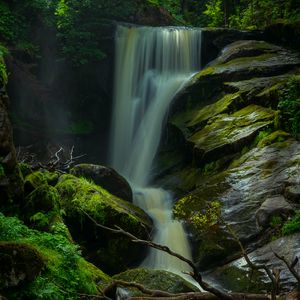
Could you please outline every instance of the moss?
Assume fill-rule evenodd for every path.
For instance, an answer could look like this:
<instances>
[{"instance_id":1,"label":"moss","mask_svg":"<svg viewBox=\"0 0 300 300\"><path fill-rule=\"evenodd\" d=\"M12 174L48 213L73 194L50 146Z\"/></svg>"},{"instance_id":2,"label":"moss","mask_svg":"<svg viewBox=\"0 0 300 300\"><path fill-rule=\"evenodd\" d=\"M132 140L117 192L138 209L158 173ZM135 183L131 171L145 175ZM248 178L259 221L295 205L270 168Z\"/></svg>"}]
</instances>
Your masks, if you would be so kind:
<instances>
[{"instance_id":1,"label":"moss","mask_svg":"<svg viewBox=\"0 0 300 300\"><path fill-rule=\"evenodd\" d=\"M9 218L0 213L0 240L18 242L29 244L33 247L41 254L46 265L38 277L30 284L22 287L21 289L7 290L4 295L11 299L23 299L26 295L26 298L33 299L81 299L78 293L93 294L99 294L98 283L107 283L111 278L87 262L80 256L79 247L72 243L65 237L59 233L52 234L30 229L24 225L16 218Z\"/></svg>"},{"instance_id":2,"label":"moss","mask_svg":"<svg viewBox=\"0 0 300 300\"><path fill-rule=\"evenodd\" d=\"M61 217L62 211L60 208L60 197L55 187L50 186L47 184L43 184L26 196L25 201L26 202L23 211L24 219L33 227L37 229L47 231L51 231L54 224L59 223L63 223Z\"/></svg>"},{"instance_id":3,"label":"moss","mask_svg":"<svg viewBox=\"0 0 300 300\"><path fill-rule=\"evenodd\" d=\"M113 279L120 280L129 281L139 283L146 287L146 288L155 290L159 290L171 293L179 293L190 292L195 291L195 287L181 277L175 274L166 271L160 270L156 270L137 268L139 269L134 269L128 270L122 273L113 276ZM139 291L135 289L131 289L130 293L136 296L141 296L144 294Z\"/></svg>"},{"instance_id":4,"label":"moss","mask_svg":"<svg viewBox=\"0 0 300 300\"><path fill-rule=\"evenodd\" d=\"M242 57L236 58L225 63L218 65L218 67L226 67L234 65L241 65L246 64L253 63L253 61L264 61L274 57L274 54L269 53L265 53L257 56L247 57Z\"/></svg>"},{"instance_id":5,"label":"moss","mask_svg":"<svg viewBox=\"0 0 300 300\"><path fill-rule=\"evenodd\" d=\"M271 133L264 137L258 142L257 146L260 148L261 148L265 147L274 143L281 142L282 142L291 137L291 135L281 130L277 130L277 131Z\"/></svg>"},{"instance_id":6,"label":"moss","mask_svg":"<svg viewBox=\"0 0 300 300\"><path fill-rule=\"evenodd\" d=\"M60 175L60 173L56 172L50 172L46 170L42 170L31 173L25 177L25 181L24 183L26 192L29 193L40 186L45 184L54 185L56 184Z\"/></svg>"},{"instance_id":7,"label":"moss","mask_svg":"<svg viewBox=\"0 0 300 300\"><path fill-rule=\"evenodd\" d=\"M18 285L21 283L33 281L37 277L44 265L44 260L39 252L32 246L24 243L10 242L0 242L0 263L1 267L0 274L0 289L3 288L13 287Z\"/></svg>"},{"instance_id":8,"label":"moss","mask_svg":"<svg viewBox=\"0 0 300 300\"><path fill-rule=\"evenodd\" d=\"M292 234L300 231L300 211L297 211L294 217L293 217L284 224L282 230L283 234L286 235Z\"/></svg>"},{"instance_id":9,"label":"moss","mask_svg":"<svg viewBox=\"0 0 300 300\"><path fill-rule=\"evenodd\" d=\"M232 112L239 101L241 101L240 95L239 93L235 93L233 94L227 94L215 103L206 106L202 109L196 113L187 125L189 127L191 127L202 123L215 116L219 114Z\"/></svg>"},{"instance_id":10,"label":"moss","mask_svg":"<svg viewBox=\"0 0 300 300\"><path fill-rule=\"evenodd\" d=\"M128 267L128 265L139 258L142 254L140 247L132 245L131 241L125 237L117 235L112 236L110 232L102 228L98 227L87 217L85 213L89 214L93 218L100 224L110 227L117 225L139 237L144 239L148 239L148 231L151 227L151 221L147 215L139 208L128 202L116 197L101 187L96 185L84 178L79 178L72 175L63 175L56 186L61 198L61 205L66 213L65 219L75 240L85 244L86 250L92 262L100 266L105 271L113 274L121 271Z\"/></svg>"},{"instance_id":11,"label":"moss","mask_svg":"<svg viewBox=\"0 0 300 300\"><path fill-rule=\"evenodd\" d=\"M6 86L6 85L8 81L8 76L6 66L4 59L4 57L8 52L8 50L4 47L1 44L0 47L0 86Z\"/></svg>"},{"instance_id":12,"label":"moss","mask_svg":"<svg viewBox=\"0 0 300 300\"><path fill-rule=\"evenodd\" d=\"M233 265L229 265L231 266L226 266L222 268L217 269L214 273L214 277L216 281L221 283L227 289L234 292L253 293L260 293L267 288L271 284L266 284L264 281L264 273L260 271L252 270L251 271L244 269L239 268Z\"/></svg>"},{"instance_id":13,"label":"moss","mask_svg":"<svg viewBox=\"0 0 300 300\"><path fill-rule=\"evenodd\" d=\"M33 172L30 166L31 165L29 165L25 163L19 163L18 166L19 164L19 168L22 174L23 178L27 178L25 177L27 176Z\"/></svg>"}]
</instances>

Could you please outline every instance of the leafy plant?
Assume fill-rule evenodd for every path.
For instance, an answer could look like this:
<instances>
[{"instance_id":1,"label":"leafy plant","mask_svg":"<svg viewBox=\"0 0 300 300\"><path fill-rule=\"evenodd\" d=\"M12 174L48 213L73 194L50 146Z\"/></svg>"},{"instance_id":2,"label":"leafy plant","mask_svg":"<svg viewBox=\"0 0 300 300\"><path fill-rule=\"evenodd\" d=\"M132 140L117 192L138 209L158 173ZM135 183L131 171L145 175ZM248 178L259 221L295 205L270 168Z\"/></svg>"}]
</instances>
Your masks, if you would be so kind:
<instances>
[{"instance_id":1,"label":"leafy plant","mask_svg":"<svg viewBox=\"0 0 300 300\"><path fill-rule=\"evenodd\" d=\"M288 235L293 233L298 232L300 231L300 211L297 211L295 216L293 217L285 223L282 229L282 231L284 235Z\"/></svg>"},{"instance_id":2,"label":"leafy plant","mask_svg":"<svg viewBox=\"0 0 300 300\"><path fill-rule=\"evenodd\" d=\"M214 226L217 225L220 220L221 216L221 203L218 201L211 201L207 206L202 212L199 212L193 215L190 219L191 222L195 227L196 228L201 231L205 231Z\"/></svg>"},{"instance_id":3,"label":"leafy plant","mask_svg":"<svg viewBox=\"0 0 300 300\"><path fill-rule=\"evenodd\" d=\"M294 135L294 137L298 138L300 133L300 76L292 76L287 82L281 91L278 107L280 111L280 121L284 130Z\"/></svg>"}]
</instances>

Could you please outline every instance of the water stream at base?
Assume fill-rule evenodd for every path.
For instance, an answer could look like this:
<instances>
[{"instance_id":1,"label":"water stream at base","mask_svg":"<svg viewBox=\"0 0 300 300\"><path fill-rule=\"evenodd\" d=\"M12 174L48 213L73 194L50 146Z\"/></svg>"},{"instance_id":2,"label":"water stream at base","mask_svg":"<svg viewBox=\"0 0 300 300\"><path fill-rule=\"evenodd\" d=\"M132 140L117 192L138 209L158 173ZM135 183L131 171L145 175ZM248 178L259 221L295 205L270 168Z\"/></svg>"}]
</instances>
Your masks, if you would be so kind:
<instances>
[{"instance_id":1,"label":"water stream at base","mask_svg":"<svg viewBox=\"0 0 300 300\"><path fill-rule=\"evenodd\" d=\"M184 86L195 72L200 69L201 49L201 31L187 28L159 27L134 27L118 26L116 33L116 40L115 45L116 49L114 91L114 102L110 150L111 156L111 165L119 172L128 179L133 189L134 195L134 203L146 211L153 219L155 230L153 241L166 246L187 258L191 259L191 253L187 238L181 223L172 219L172 197L168 192L160 188L149 187L152 165L160 140L163 123L168 108L173 98ZM176 258L155 249L151 249L148 255L141 265L148 268L168 270L183 276L181 271L190 271L190 266Z\"/></svg>"}]
</instances>

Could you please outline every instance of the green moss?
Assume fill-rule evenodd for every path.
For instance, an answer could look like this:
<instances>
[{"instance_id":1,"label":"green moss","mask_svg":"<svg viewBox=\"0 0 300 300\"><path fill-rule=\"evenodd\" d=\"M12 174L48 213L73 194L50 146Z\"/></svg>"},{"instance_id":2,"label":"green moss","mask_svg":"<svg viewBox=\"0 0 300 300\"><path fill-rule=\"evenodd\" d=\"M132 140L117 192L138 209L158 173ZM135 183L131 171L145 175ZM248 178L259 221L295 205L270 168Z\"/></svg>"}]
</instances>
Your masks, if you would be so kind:
<instances>
[{"instance_id":1,"label":"green moss","mask_svg":"<svg viewBox=\"0 0 300 300\"><path fill-rule=\"evenodd\" d=\"M35 189L44 184L55 185L60 175L60 173L56 172L50 172L45 170L41 170L30 174L25 177L25 181L24 184L28 191L31 191Z\"/></svg>"},{"instance_id":2,"label":"green moss","mask_svg":"<svg viewBox=\"0 0 300 300\"><path fill-rule=\"evenodd\" d=\"M5 171L3 166L1 162L0 165L0 179L4 177L5 177Z\"/></svg>"},{"instance_id":3,"label":"green moss","mask_svg":"<svg viewBox=\"0 0 300 300\"><path fill-rule=\"evenodd\" d=\"M277 142L282 142L291 137L290 134L287 133L281 130L278 130L269 134L268 134L261 139L259 141L257 145L260 148L262 148Z\"/></svg>"},{"instance_id":4,"label":"green moss","mask_svg":"<svg viewBox=\"0 0 300 300\"><path fill-rule=\"evenodd\" d=\"M129 226L128 229L139 224L140 220L138 215L144 215L143 211L139 209L132 204L116 197L109 193L108 191L84 178L78 178L72 175L63 175L60 179L56 187L62 199L62 205L69 214L73 213L82 213L82 210L89 213L99 221L104 224L109 220L111 221L115 219L122 220L126 219Z\"/></svg>"},{"instance_id":5,"label":"green moss","mask_svg":"<svg viewBox=\"0 0 300 300\"><path fill-rule=\"evenodd\" d=\"M293 233L298 232L300 231L300 211L297 211L295 216L293 217L285 223L282 229L282 231L284 235L288 235Z\"/></svg>"},{"instance_id":6,"label":"green moss","mask_svg":"<svg viewBox=\"0 0 300 300\"><path fill-rule=\"evenodd\" d=\"M257 56L247 57L241 57L233 59L225 63L217 65L219 66L217 67L228 67L234 65L240 65L252 63L255 61L264 61L274 57L274 54L269 53L265 53Z\"/></svg>"},{"instance_id":7,"label":"green moss","mask_svg":"<svg viewBox=\"0 0 300 300\"><path fill-rule=\"evenodd\" d=\"M215 67L207 67L195 75L194 79L199 79L208 75L210 75L214 74L214 73L216 69Z\"/></svg>"},{"instance_id":8,"label":"green moss","mask_svg":"<svg viewBox=\"0 0 300 300\"><path fill-rule=\"evenodd\" d=\"M8 50L4 47L1 44L0 47L0 86L5 86L7 84L8 80L8 76L6 66L4 59L4 56L7 54Z\"/></svg>"},{"instance_id":9,"label":"green moss","mask_svg":"<svg viewBox=\"0 0 300 300\"><path fill-rule=\"evenodd\" d=\"M38 277L31 283L21 289L7 292L6 296L10 299L21 299L26 296L26 298L35 299L81 299L78 293L95 294L99 292L97 285L98 282L106 282L110 280L108 276L87 262L80 256L80 252L78 246L74 245L65 237L57 232L56 234L44 233L30 229L24 225L16 218L9 218L0 213L0 240L5 241L12 241L25 243L30 245L36 249L44 258L46 266Z\"/></svg>"},{"instance_id":10,"label":"green moss","mask_svg":"<svg viewBox=\"0 0 300 300\"><path fill-rule=\"evenodd\" d=\"M227 94L221 99L215 103L206 106L202 109L196 113L187 125L189 127L194 126L197 124L202 123L215 116L219 114L224 113L232 112L234 108L241 99L239 93L235 93L233 94Z\"/></svg>"},{"instance_id":11,"label":"green moss","mask_svg":"<svg viewBox=\"0 0 300 300\"><path fill-rule=\"evenodd\" d=\"M24 178L33 172L30 166L31 165L29 165L25 163L19 163L18 165L23 177Z\"/></svg>"}]
</instances>

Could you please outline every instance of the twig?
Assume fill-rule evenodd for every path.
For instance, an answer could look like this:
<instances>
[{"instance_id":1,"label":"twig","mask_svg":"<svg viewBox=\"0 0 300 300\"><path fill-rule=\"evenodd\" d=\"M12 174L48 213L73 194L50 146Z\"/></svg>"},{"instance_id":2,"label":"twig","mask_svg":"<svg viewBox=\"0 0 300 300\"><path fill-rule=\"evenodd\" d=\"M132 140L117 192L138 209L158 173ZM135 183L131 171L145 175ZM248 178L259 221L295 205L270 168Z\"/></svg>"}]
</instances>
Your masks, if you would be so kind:
<instances>
[{"instance_id":1,"label":"twig","mask_svg":"<svg viewBox=\"0 0 300 300\"><path fill-rule=\"evenodd\" d=\"M272 283L271 300L276 300L276 296L278 292L280 276L278 278L274 276L272 272L269 268L264 265L261 265L253 263L250 259L247 253L240 240L233 229L227 224L226 226L230 233L238 244L241 250L243 256L246 261L246 262L251 269L256 270L264 270L271 281Z\"/></svg>"},{"instance_id":2,"label":"twig","mask_svg":"<svg viewBox=\"0 0 300 300\"><path fill-rule=\"evenodd\" d=\"M169 254L185 262L192 268L193 272L188 274L196 280L203 289L213 294L221 299L228 300L233 300L230 294L226 294L211 286L203 280L202 276L198 271L195 265L192 261L173 251L166 246L160 245L151 241L143 240L124 230L118 226L115 226L116 229L111 228L100 224L86 212L83 209L82 212L97 226L104 229L117 234L122 234L130 238L132 242L144 245L160 250Z\"/></svg>"},{"instance_id":3,"label":"twig","mask_svg":"<svg viewBox=\"0 0 300 300\"><path fill-rule=\"evenodd\" d=\"M277 253L273 251L274 254L279 260L283 261L291 273L297 281L298 283L298 289L300 289L300 276L296 270L295 271L295 266L296 266L299 260L298 261L298 257L295 257L295 258L292 263L289 263L285 257L283 256L281 256Z\"/></svg>"}]
</instances>

